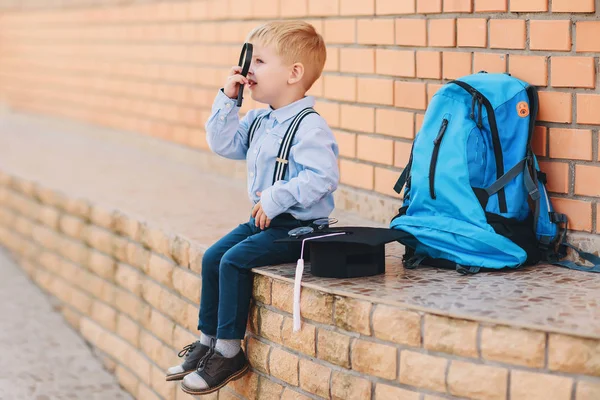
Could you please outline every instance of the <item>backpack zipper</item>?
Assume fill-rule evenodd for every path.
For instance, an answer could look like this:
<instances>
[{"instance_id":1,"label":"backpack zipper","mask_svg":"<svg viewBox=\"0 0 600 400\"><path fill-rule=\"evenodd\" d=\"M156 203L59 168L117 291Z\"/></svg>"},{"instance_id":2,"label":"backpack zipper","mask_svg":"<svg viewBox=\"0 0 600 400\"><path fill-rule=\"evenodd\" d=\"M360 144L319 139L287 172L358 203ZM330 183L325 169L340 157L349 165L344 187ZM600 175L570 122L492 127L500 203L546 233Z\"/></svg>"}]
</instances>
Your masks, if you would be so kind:
<instances>
[{"instance_id":1,"label":"backpack zipper","mask_svg":"<svg viewBox=\"0 0 600 400\"><path fill-rule=\"evenodd\" d=\"M470 85L462 81L458 81L454 80L449 82L458 85L473 96L477 96L478 101L486 107L492 138L493 150L495 157L495 162L497 178L498 179L504 175L504 169L503 156L494 109L487 98L477 90ZM506 197L504 187L497 192L499 205L499 209L501 213L507 213L507 208ZM479 113L479 118L481 118L481 110ZM481 119L480 122L482 124Z\"/></svg>"},{"instance_id":2,"label":"backpack zipper","mask_svg":"<svg viewBox=\"0 0 600 400\"><path fill-rule=\"evenodd\" d=\"M434 187L435 173L439 151L442 139L444 135L448 125L448 119L445 117L442 122L437 137L433 140L434 146L430 166L429 176L430 194L432 199L436 199Z\"/></svg>"}]
</instances>

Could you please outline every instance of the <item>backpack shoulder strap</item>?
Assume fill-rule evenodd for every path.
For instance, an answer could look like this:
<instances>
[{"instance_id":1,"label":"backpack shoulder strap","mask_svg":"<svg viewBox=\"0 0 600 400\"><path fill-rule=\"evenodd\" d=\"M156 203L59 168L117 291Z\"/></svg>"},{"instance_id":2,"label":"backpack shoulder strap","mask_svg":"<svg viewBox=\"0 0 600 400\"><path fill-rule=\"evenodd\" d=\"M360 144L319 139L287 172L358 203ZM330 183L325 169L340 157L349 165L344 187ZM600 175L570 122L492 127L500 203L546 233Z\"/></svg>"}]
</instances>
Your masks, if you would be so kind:
<instances>
[{"instance_id":1,"label":"backpack shoulder strap","mask_svg":"<svg viewBox=\"0 0 600 400\"><path fill-rule=\"evenodd\" d=\"M285 134L280 147L277 158L273 178L273 184L278 181L284 178L287 170L289 154L291 149L293 140L303 119L310 114L318 114L312 107L308 107L297 114L292 121Z\"/></svg>"}]
</instances>

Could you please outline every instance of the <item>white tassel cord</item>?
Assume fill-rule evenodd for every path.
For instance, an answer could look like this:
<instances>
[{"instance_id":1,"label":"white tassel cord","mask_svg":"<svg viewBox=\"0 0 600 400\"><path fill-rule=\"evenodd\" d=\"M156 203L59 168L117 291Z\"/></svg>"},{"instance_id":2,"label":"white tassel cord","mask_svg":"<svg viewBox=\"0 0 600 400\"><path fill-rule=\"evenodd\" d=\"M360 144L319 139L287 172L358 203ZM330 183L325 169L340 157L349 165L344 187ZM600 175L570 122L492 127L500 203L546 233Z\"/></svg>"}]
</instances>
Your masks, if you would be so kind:
<instances>
[{"instance_id":1,"label":"white tassel cord","mask_svg":"<svg viewBox=\"0 0 600 400\"><path fill-rule=\"evenodd\" d=\"M340 233L335 233L307 238L302 241L301 253L300 257L297 262L294 285L294 292L293 315L293 331L298 332L301 328L300 296L301 292L301 282L304 270L304 263L303 254L305 242L310 240L333 236L337 236L347 234L344 232L338 232Z\"/></svg>"}]
</instances>

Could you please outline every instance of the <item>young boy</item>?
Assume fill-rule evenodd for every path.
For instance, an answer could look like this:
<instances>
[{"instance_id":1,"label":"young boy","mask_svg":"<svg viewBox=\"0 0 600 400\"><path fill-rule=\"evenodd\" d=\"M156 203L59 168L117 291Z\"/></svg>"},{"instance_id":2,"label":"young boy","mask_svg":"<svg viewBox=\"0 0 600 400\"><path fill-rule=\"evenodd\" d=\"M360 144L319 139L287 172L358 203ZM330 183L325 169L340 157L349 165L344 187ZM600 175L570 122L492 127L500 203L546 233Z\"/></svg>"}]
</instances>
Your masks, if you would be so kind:
<instances>
[{"instance_id":1,"label":"young boy","mask_svg":"<svg viewBox=\"0 0 600 400\"><path fill-rule=\"evenodd\" d=\"M300 247L274 241L288 236L288 230L313 223L315 219L328 217L334 208L333 194L340 178L337 164L338 146L325 120L312 110L316 100L305 94L321 75L326 58L326 49L323 39L310 24L298 21L268 22L254 29L246 41L253 44L253 56L247 78L240 74L241 67L233 67L223 88L218 92L206 128L209 146L216 154L233 159L246 159L248 172L247 179L249 197L254 204L249 221L240 225L207 250L202 260L202 287L198 329L202 332L200 340L185 347L180 356L186 355L185 363L168 369L167 380L183 379L182 388L187 393L201 395L215 391L247 372L249 365L240 343L245 334L252 288L251 268L297 261ZM255 101L269 105L269 108L252 110L240 121L235 100L243 83ZM286 132L297 127L293 140ZM289 155L280 151L289 147Z\"/></svg>"}]
</instances>

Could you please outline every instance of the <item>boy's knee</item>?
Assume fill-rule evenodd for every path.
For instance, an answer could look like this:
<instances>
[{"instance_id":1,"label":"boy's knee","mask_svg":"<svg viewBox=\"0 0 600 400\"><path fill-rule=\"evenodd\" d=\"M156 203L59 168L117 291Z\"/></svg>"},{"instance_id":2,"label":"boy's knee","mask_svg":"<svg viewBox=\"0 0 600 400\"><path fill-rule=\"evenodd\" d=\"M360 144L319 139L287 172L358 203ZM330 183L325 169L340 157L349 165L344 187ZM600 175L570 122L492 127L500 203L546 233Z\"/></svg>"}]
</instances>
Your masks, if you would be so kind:
<instances>
[{"instance_id":1,"label":"boy's knee","mask_svg":"<svg viewBox=\"0 0 600 400\"><path fill-rule=\"evenodd\" d=\"M212 247L207 249L204 254L202 260L202 275L205 276L205 274L213 274L218 272L219 266L221 259L221 254Z\"/></svg>"}]
</instances>

